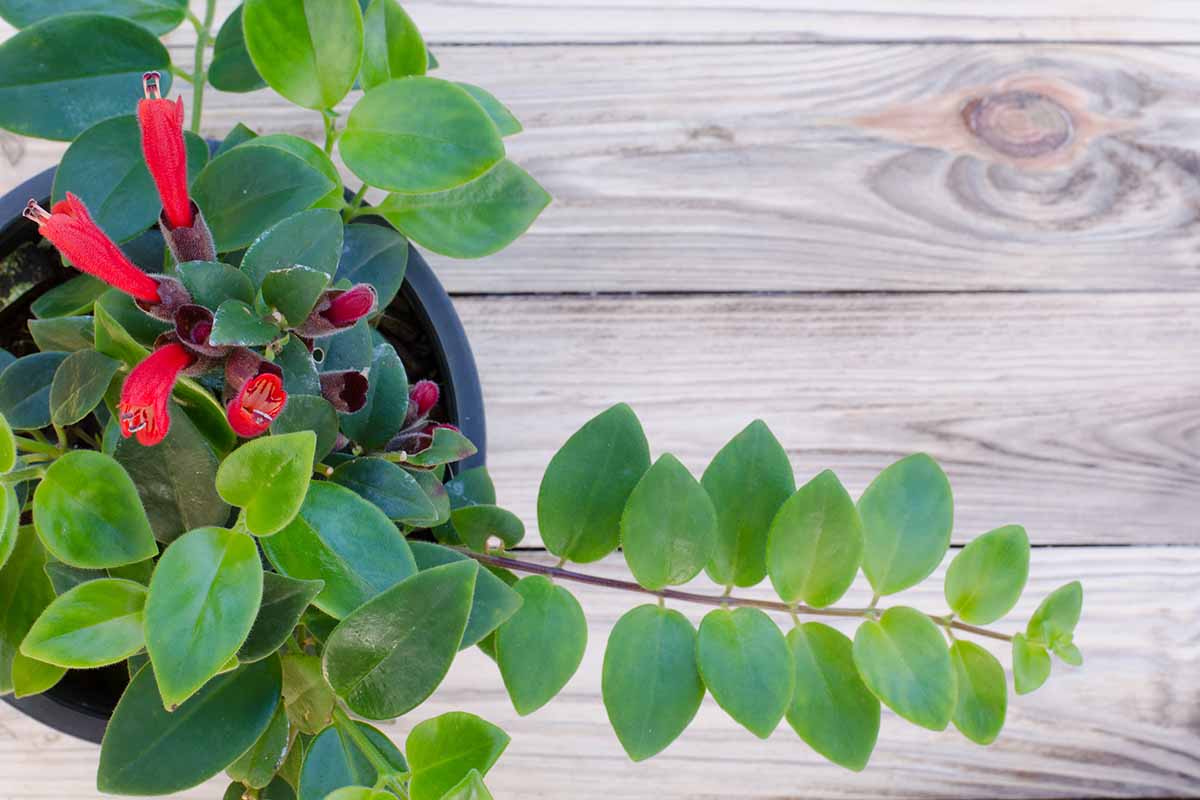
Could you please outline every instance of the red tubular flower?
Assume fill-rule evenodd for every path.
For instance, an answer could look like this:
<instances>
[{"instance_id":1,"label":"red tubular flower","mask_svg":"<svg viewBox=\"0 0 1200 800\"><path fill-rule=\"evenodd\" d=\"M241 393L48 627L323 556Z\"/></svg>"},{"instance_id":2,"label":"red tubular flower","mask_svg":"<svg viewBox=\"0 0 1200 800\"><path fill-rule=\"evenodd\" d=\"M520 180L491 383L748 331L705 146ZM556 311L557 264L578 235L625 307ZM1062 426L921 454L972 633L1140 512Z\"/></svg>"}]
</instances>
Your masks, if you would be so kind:
<instances>
[{"instance_id":1,"label":"red tubular flower","mask_svg":"<svg viewBox=\"0 0 1200 800\"><path fill-rule=\"evenodd\" d=\"M414 418L426 416L437 403L440 396L439 386L434 382L429 380L420 380L410 388L409 402Z\"/></svg>"},{"instance_id":2,"label":"red tubular flower","mask_svg":"<svg viewBox=\"0 0 1200 800\"><path fill-rule=\"evenodd\" d=\"M55 204L49 213L31 198L22 215L38 224L40 233L54 244L75 268L92 275L139 300L157 304L161 300L157 281L135 266L92 219L85 205L77 196L68 192L65 200Z\"/></svg>"},{"instance_id":3,"label":"red tubular flower","mask_svg":"<svg viewBox=\"0 0 1200 800\"><path fill-rule=\"evenodd\" d=\"M227 407L227 417L232 428L240 437L253 438L265 432L286 406L287 394L284 390L279 376L270 372L264 372L245 382L237 394Z\"/></svg>"},{"instance_id":4,"label":"red tubular flower","mask_svg":"<svg viewBox=\"0 0 1200 800\"><path fill-rule=\"evenodd\" d=\"M136 434L140 444L147 446L157 445L166 436L170 425L168 402L178 375L195 361L195 357L177 342L158 348L133 369L123 384L119 406L119 418L122 435L127 438Z\"/></svg>"},{"instance_id":5,"label":"red tubular flower","mask_svg":"<svg viewBox=\"0 0 1200 800\"><path fill-rule=\"evenodd\" d=\"M167 222L173 228L190 228L193 223L192 205L188 195L187 156L183 131L184 108L182 97L173 102L159 95L159 72L149 72L143 76L145 98L138 103L138 113L145 161L158 190Z\"/></svg>"}]
</instances>

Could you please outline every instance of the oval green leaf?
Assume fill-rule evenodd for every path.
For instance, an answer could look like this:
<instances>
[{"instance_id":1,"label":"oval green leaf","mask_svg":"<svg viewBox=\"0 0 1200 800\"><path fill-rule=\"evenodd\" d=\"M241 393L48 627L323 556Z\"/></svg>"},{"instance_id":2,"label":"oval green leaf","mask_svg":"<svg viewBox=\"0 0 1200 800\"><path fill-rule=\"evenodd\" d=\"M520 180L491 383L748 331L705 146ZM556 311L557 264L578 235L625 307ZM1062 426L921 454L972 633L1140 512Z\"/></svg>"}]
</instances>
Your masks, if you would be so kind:
<instances>
[{"instance_id":1,"label":"oval green leaf","mask_svg":"<svg viewBox=\"0 0 1200 800\"><path fill-rule=\"evenodd\" d=\"M478 772L472 771L458 784L443 796L441 800L494 800L492 796L484 784Z\"/></svg>"},{"instance_id":2,"label":"oval green leaf","mask_svg":"<svg viewBox=\"0 0 1200 800\"><path fill-rule=\"evenodd\" d=\"M343 228L340 216L336 211L324 208L306 210L283 219L261 234L246 251L241 263L241 269L256 286L264 283L269 273L299 265L324 273L328 276L333 275L337 269L343 243Z\"/></svg>"},{"instance_id":3,"label":"oval green leaf","mask_svg":"<svg viewBox=\"0 0 1200 800\"><path fill-rule=\"evenodd\" d=\"M523 129L522 125L512 112L493 95L482 87L458 81L458 85L468 92L487 112L503 137L507 137L520 133Z\"/></svg>"},{"instance_id":4,"label":"oval green leaf","mask_svg":"<svg viewBox=\"0 0 1200 800\"><path fill-rule=\"evenodd\" d=\"M291 134L277 133L255 137L245 142L247 146L275 147L298 157L320 172L336 185L328 194L313 204L315 208L324 208L338 210L345 208L347 204L344 195L341 175L329 156L320 146L306 139Z\"/></svg>"},{"instance_id":5,"label":"oval green leaf","mask_svg":"<svg viewBox=\"0 0 1200 800\"><path fill-rule=\"evenodd\" d=\"M581 606L571 593L543 576L535 575L521 579L512 587L522 600L520 609L496 631L495 658L508 693L518 714L524 716L543 706L562 689L578 669L585 653L588 635L587 623Z\"/></svg>"},{"instance_id":6,"label":"oval green leaf","mask_svg":"<svg viewBox=\"0 0 1200 800\"><path fill-rule=\"evenodd\" d=\"M288 397L287 403L283 411L271 427L272 435L278 435L311 430L317 437L314 453L314 464L320 462L333 448L337 441L338 429L338 415L332 405L322 396L293 394Z\"/></svg>"},{"instance_id":7,"label":"oval green leaf","mask_svg":"<svg viewBox=\"0 0 1200 800\"><path fill-rule=\"evenodd\" d=\"M954 726L969 739L977 744L986 745L995 740L1004 724L1007 704L1007 688L1005 671L995 656L974 642L959 640L950 647L950 654L955 669L957 684L957 700L953 717Z\"/></svg>"},{"instance_id":8,"label":"oval green leaf","mask_svg":"<svg viewBox=\"0 0 1200 800\"><path fill-rule=\"evenodd\" d=\"M263 300L266 304L279 312L290 327L299 326L306 320L329 283L330 275L324 272L297 265L268 272L262 282L262 292Z\"/></svg>"},{"instance_id":9,"label":"oval green leaf","mask_svg":"<svg viewBox=\"0 0 1200 800\"><path fill-rule=\"evenodd\" d=\"M423 75L427 67L427 49L421 34L411 19L396 0L372 0L365 9L364 20L365 38L361 80L364 90L369 90L392 79L414 75Z\"/></svg>"},{"instance_id":10,"label":"oval green leaf","mask_svg":"<svg viewBox=\"0 0 1200 800\"><path fill-rule=\"evenodd\" d=\"M1022 526L1010 525L990 531L973 540L960 551L951 562L946 574L944 591L947 603L957 616L970 624L985 625L994 622L1006 614L1016 605L1027 581L1030 552L1028 536Z\"/></svg>"},{"instance_id":11,"label":"oval green leaf","mask_svg":"<svg viewBox=\"0 0 1200 800\"><path fill-rule=\"evenodd\" d=\"M651 590L687 583L701 571L711 556L716 544L717 518L712 503L704 489L683 464L671 454L664 454L647 470L628 497L621 519L621 544L626 562L638 583ZM455 528L463 535L456 521Z\"/></svg>"},{"instance_id":12,"label":"oval green leaf","mask_svg":"<svg viewBox=\"0 0 1200 800\"><path fill-rule=\"evenodd\" d=\"M338 466L330 477L332 481L348 488L380 508L390 519L411 524L422 523L437 514L432 502L413 476L395 464L380 458L367 457L352 459Z\"/></svg>"},{"instance_id":13,"label":"oval green leaf","mask_svg":"<svg viewBox=\"0 0 1200 800\"><path fill-rule=\"evenodd\" d=\"M16 465L17 455L15 438L11 427L6 417L0 414L0 473L7 473ZM0 559L1 565L4 559Z\"/></svg>"},{"instance_id":14,"label":"oval green leaf","mask_svg":"<svg viewBox=\"0 0 1200 800\"><path fill-rule=\"evenodd\" d=\"M0 411L14 430L34 430L49 426L52 422L49 397L54 376L59 367L67 358L69 354L60 352L42 352L22 357L8 365L0 375Z\"/></svg>"},{"instance_id":15,"label":"oval green leaf","mask_svg":"<svg viewBox=\"0 0 1200 800\"><path fill-rule=\"evenodd\" d=\"M946 643L937 625L920 611L902 606L888 609L878 621L868 620L861 624L854 639L853 656L863 682L881 701L902 717L917 725L933 730L944 730L952 718L956 700L955 674Z\"/></svg>"},{"instance_id":16,"label":"oval green leaf","mask_svg":"<svg viewBox=\"0 0 1200 800\"><path fill-rule=\"evenodd\" d=\"M719 705L736 721L761 738L768 738L787 711L793 694L794 670L786 640L778 627L765 612L753 608L715 609L707 614L700 625L697 643L697 662L703 681Z\"/></svg>"},{"instance_id":17,"label":"oval green leaf","mask_svg":"<svg viewBox=\"0 0 1200 800\"><path fill-rule=\"evenodd\" d=\"M353 441L370 450L382 450L403 425L408 406L408 379L402 362L392 345L384 343L375 348L369 372L369 381L366 401L363 407L354 413L341 415L341 431Z\"/></svg>"},{"instance_id":18,"label":"oval green leaf","mask_svg":"<svg viewBox=\"0 0 1200 800\"><path fill-rule=\"evenodd\" d=\"M20 644L38 617L55 596L54 589L44 570L46 559L45 553L32 526L23 526L18 529L9 557L0 569L0 693L6 693L13 690L12 679L13 663L19 656Z\"/></svg>"},{"instance_id":19,"label":"oval green leaf","mask_svg":"<svg viewBox=\"0 0 1200 800\"><path fill-rule=\"evenodd\" d=\"M1033 692L1045 683L1051 673L1051 660L1048 652L1044 646L1038 643L1029 641L1024 634L1014 634L1012 645L1012 653L1014 684L1016 692L1021 695Z\"/></svg>"},{"instance_id":20,"label":"oval green leaf","mask_svg":"<svg viewBox=\"0 0 1200 800\"><path fill-rule=\"evenodd\" d=\"M510 738L503 730L477 716L464 712L449 712L417 724L407 736L405 747L411 774L409 789L410 800L439 800L472 772L486 774L495 763L508 745Z\"/></svg>"},{"instance_id":21,"label":"oval green leaf","mask_svg":"<svg viewBox=\"0 0 1200 800\"><path fill-rule=\"evenodd\" d=\"M108 578L101 578L83 583L55 599L38 618L21 644L21 652L28 657L66 668L93 668L122 661L144 647L143 618L147 592L145 587L133 581Z\"/></svg>"},{"instance_id":22,"label":"oval green leaf","mask_svg":"<svg viewBox=\"0 0 1200 800\"><path fill-rule=\"evenodd\" d=\"M43 0L0 0L0 16L19 29L51 17L69 13L82 13L91 12L126 18L143 26L159 37L175 28L186 18L187 0L57 0L50 2Z\"/></svg>"},{"instance_id":23,"label":"oval green leaf","mask_svg":"<svg viewBox=\"0 0 1200 800\"><path fill-rule=\"evenodd\" d=\"M266 787L273 779L277 770L282 763L288 749L290 728L285 708L280 704L265 731L249 749L227 768L226 772L230 778L239 781L247 787L259 789Z\"/></svg>"},{"instance_id":24,"label":"oval green leaf","mask_svg":"<svg viewBox=\"0 0 1200 800\"><path fill-rule=\"evenodd\" d=\"M80 314L90 310L94 301L110 289L108 285L90 275L80 274L54 287L32 302L30 309L35 316L44 319Z\"/></svg>"},{"instance_id":25,"label":"oval green leaf","mask_svg":"<svg viewBox=\"0 0 1200 800\"><path fill-rule=\"evenodd\" d=\"M71 353L60 365L56 371L51 386L49 401L52 422L57 425L64 426L79 422L100 404L113 378L121 366L120 362L94 350L86 349Z\"/></svg>"},{"instance_id":26,"label":"oval green leaf","mask_svg":"<svg viewBox=\"0 0 1200 800\"><path fill-rule=\"evenodd\" d=\"M298 800L325 800L329 794L344 787L374 785L378 779L378 772L353 739L337 728L329 727L320 733L310 744L306 752L299 782ZM407 772L407 766L404 756L384 733L363 722L353 723L396 772Z\"/></svg>"},{"instance_id":27,"label":"oval green leaf","mask_svg":"<svg viewBox=\"0 0 1200 800\"><path fill-rule=\"evenodd\" d=\"M246 0L243 9L243 30L245 46L259 75L276 91L295 104L316 110L331 109L349 92L358 74L363 59L363 17L357 0Z\"/></svg>"},{"instance_id":28,"label":"oval green leaf","mask_svg":"<svg viewBox=\"0 0 1200 800\"><path fill-rule=\"evenodd\" d=\"M66 675L66 668L53 665L38 661L22 654L17 654L13 660L12 669L12 681L14 697L18 699L45 692L57 684Z\"/></svg>"},{"instance_id":29,"label":"oval green leaf","mask_svg":"<svg viewBox=\"0 0 1200 800\"><path fill-rule=\"evenodd\" d=\"M49 351L72 352L91 348L94 341L94 322L92 316L78 316L44 319L30 319L27 324L32 337L39 350L45 352Z\"/></svg>"},{"instance_id":30,"label":"oval green leaf","mask_svg":"<svg viewBox=\"0 0 1200 800\"><path fill-rule=\"evenodd\" d=\"M263 576L263 588L261 602L249 634L237 653L239 661L246 663L262 659L281 648L285 643L298 623L302 614L324 586L323 580L309 581L299 580L271 572L265 572Z\"/></svg>"},{"instance_id":31,"label":"oval green leaf","mask_svg":"<svg viewBox=\"0 0 1200 800\"><path fill-rule=\"evenodd\" d=\"M1081 614L1082 600L1082 588L1079 581L1073 581L1055 590L1041 602L1027 624L1026 637L1030 640L1053 647L1062 642L1070 642Z\"/></svg>"},{"instance_id":32,"label":"oval green leaf","mask_svg":"<svg viewBox=\"0 0 1200 800\"><path fill-rule=\"evenodd\" d=\"M21 503L13 486L6 485L0 488L0 567L3 567L15 548L18 534L21 510Z\"/></svg>"},{"instance_id":33,"label":"oval green leaf","mask_svg":"<svg viewBox=\"0 0 1200 800\"><path fill-rule=\"evenodd\" d=\"M259 536L270 536L288 525L298 513L310 483L317 437L311 430L259 438L248 442L225 459L216 473L216 489L225 501L245 510L245 524L249 531Z\"/></svg>"},{"instance_id":34,"label":"oval green leaf","mask_svg":"<svg viewBox=\"0 0 1200 800\"><path fill-rule=\"evenodd\" d=\"M524 524L516 515L496 505L478 504L463 507L452 511L451 522L462 541L477 552L485 552L489 539L496 538L507 548L515 547L523 539L525 531Z\"/></svg>"},{"instance_id":35,"label":"oval green leaf","mask_svg":"<svg viewBox=\"0 0 1200 800\"><path fill-rule=\"evenodd\" d=\"M376 290L379 307L385 310L400 290L407 267L410 246L405 238L385 225L353 224L345 227L342 254L335 277L335 282L368 283Z\"/></svg>"},{"instance_id":36,"label":"oval green leaf","mask_svg":"<svg viewBox=\"0 0 1200 800\"><path fill-rule=\"evenodd\" d=\"M256 69L246 49L242 21L243 6L239 5L230 14L222 25L216 37L213 47L212 60L208 69L208 79L212 86L220 91L243 93L263 88L267 85Z\"/></svg>"},{"instance_id":37,"label":"oval green leaf","mask_svg":"<svg viewBox=\"0 0 1200 800\"><path fill-rule=\"evenodd\" d=\"M481 569L477 576L470 614L459 650L465 649L477 643L514 615L522 605L522 596L488 569ZM469 556L455 550L427 542L413 541L409 543L419 569L426 570L449 563L468 560Z\"/></svg>"},{"instance_id":38,"label":"oval green leaf","mask_svg":"<svg viewBox=\"0 0 1200 800\"><path fill-rule=\"evenodd\" d=\"M237 300L249 304L254 301L255 288L248 277L238 269L227 264L216 262L191 261L176 265L176 273L192 296L193 302L214 311L227 300Z\"/></svg>"},{"instance_id":39,"label":"oval green leaf","mask_svg":"<svg viewBox=\"0 0 1200 800\"><path fill-rule=\"evenodd\" d=\"M216 346L224 345L249 347L265 345L280 337L280 328L270 320L262 317L250 306L238 300L227 300L217 309L209 337L209 344Z\"/></svg>"}]
</instances>

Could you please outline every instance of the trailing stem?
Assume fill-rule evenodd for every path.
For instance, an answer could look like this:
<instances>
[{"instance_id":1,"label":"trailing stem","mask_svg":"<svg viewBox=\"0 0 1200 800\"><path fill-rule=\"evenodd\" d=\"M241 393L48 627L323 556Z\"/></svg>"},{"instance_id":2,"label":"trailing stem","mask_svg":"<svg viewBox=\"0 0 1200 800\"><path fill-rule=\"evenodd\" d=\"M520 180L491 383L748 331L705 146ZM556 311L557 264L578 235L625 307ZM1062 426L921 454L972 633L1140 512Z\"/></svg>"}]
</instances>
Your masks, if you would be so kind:
<instances>
[{"instance_id":1,"label":"trailing stem","mask_svg":"<svg viewBox=\"0 0 1200 800\"><path fill-rule=\"evenodd\" d=\"M788 614L793 616L802 615L851 618L876 619L883 612L873 607L853 608L817 608L801 604L792 605L783 602L731 596L731 594L711 595L671 589L657 590L646 589L635 582L602 577L568 570L558 566L550 566L517 560L508 557L482 554L462 548L455 549L484 564L506 568L514 571L546 575L558 579L649 595L660 598L713 606L751 607ZM953 620L947 617L926 614L933 622L943 627L1003 641L1012 641L1010 635Z\"/></svg>"},{"instance_id":2,"label":"trailing stem","mask_svg":"<svg viewBox=\"0 0 1200 800\"><path fill-rule=\"evenodd\" d=\"M216 0L205 0L205 15L202 21L191 15L192 23L196 29L197 37L194 54L193 69L190 77L193 85L193 96L191 122L190 128L192 132L199 133L203 107L203 100L204 92L207 81L204 65L204 58L205 50L212 38L211 33L215 18L216 6Z\"/></svg>"}]
</instances>

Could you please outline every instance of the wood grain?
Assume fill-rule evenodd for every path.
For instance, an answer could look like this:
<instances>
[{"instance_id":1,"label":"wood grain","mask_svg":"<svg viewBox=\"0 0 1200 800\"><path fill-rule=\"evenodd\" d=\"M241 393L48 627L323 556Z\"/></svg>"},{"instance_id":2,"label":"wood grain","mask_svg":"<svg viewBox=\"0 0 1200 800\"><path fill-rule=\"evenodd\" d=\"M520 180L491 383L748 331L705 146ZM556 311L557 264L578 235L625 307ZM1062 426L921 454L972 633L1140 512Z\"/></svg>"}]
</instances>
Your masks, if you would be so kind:
<instances>
[{"instance_id":1,"label":"wood grain","mask_svg":"<svg viewBox=\"0 0 1200 800\"><path fill-rule=\"evenodd\" d=\"M611 403L627 399L643 419L654 454L670 450L698 475L719 446L755 417L764 417L789 450L800 481L832 467L856 495L883 466L910 452L927 451L943 463L957 492L957 542L1012 521L1026 525L1035 544L1200 544L1200 313L1200 294L1087 294L948 294L916 295L581 297L468 297L456 302L479 362L488 414L490 464L502 503L519 513L534 533L536 488L551 455L579 425Z\"/></svg>"},{"instance_id":2,"label":"wood grain","mask_svg":"<svg viewBox=\"0 0 1200 800\"><path fill-rule=\"evenodd\" d=\"M641 602L636 596L566 583L583 605L590 623L589 645L582 667L560 696L532 716L519 718L511 708L494 665L474 649L459 656L446 682L416 714L384 728L400 743L413 723L449 710L467 710L504 727L514 740L487 780L497 797L590 800L770 798L963 798L1194 797L1200 795L1200 686L1192 679L1200 665L1200 548L1136 548L1036 549L1027 592L1012 617L994 627L1018 631L1043 595L1065 582L1081 578L1086 595L1077 637L1087 662L1077 670L1056 663L1050 681L1034 695L1010 697L1007 726L994 746L979 748L952 731L933 733L913 727L886 711L878 746L867 771L855 775L820 760L784 724L764 743L736 726L708 699L688 731L664 753L639 765L626 760L605 720L599 689L604 642L619 615ZM99 797L94 788L97 748L59 735L0 705L0 798L7 800L88 800ZM940 571L924 587L899 594L894 601L937 612L945 611ZM197 800L217 798L225 783L218 780L178 796ZM586 568L612 577L626 572L618 556ZM847 597L846 604L863 602L870 594L861 581ZM677 605L696 622L707 609ZM1006 666L1011 661L1002 642L994 650Z\"/></svg>"},{"instance_id":3,"label":"wood grain","mask_svg":"<svg viewBox=\"0 0 1200 800\"><path fill-rule=\"evenodd\" d=\"M509 141L511 151L557 198L523 241L480 262L434 258L446 286L456 292L945 290L1036 289L1200 289L1200 47L846 46L445 48L443 75L487 85L524 119L528 132ZM320 138L321 118L265 91L249 95L214 95L206 102L205 131L219 137L241 119L263 132L283 131ZM65 146L0 134L0 192L57 161Z\"/></svg>"}]
</instances>

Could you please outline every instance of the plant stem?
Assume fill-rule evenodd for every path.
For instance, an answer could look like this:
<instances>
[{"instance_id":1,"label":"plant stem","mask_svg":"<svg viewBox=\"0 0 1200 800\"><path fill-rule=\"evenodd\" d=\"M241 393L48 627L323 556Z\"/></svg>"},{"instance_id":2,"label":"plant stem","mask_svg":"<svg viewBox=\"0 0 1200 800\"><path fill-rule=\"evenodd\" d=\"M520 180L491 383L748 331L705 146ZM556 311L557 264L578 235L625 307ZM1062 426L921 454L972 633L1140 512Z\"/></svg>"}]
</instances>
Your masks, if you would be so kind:
<instances>
[{"instance_id":1,"label":"plant stem","mask_svg":"<svg viewBox=\"0 0 1200 800\"><path fill-rule=\"evenodd\" d=\"M39 466L34 466L26 468L12 471L0 477L0 484L11 486L30 480L34 480L42 478L46 471L45 467Z\"/></svg>"},{"instance_id":2,"label":"plant stem","mask_svg":"<svg viewBox=\"0 0 1200 800\"><path fill-rule=\"evenodd\" d=\"M205 0L205 15L203 23L196 19L194 15L190 15L197 32L197 39L195 47L192 80L194 89L193 93L192 114L190 130L195 133L199 133L203 107L203 96L207 81L204 65L204 53L211 37L211 30L214 21L216 9L216 0Z\"/></svg>"},{"instance_id":3,"label":"plant stem","mask_svg":"<svg viewBox=\"0 0 1200 800\"><path fill-rule=\"evenodd\" d=\"M56 456L60 454L56 446L19 436L14 437L19 449L28 452L33 452Z\"/></svg>"},{"instance_id":4,"label":"plant stem","mask_svg":"<svg viewBox=\"0 0 1200 800\"><path fill-rule=\"evenodd\" d=\"M395 774L396 770L386 759L339 705L335 705L332 715L335 726L358 747L380 776Z\"/></svg>"},{"instance_id":5,"label":"plant stem","mask_svg":"<svg viewBox=\"0 0 1200 800\"><path fill-rule=\"evenodd\" d=\"M329 110L322 110L322 115L325 131L324 152L328 155L332 155L334 145L337 138L336 120L334 114Z\"/></svg>"},{"instance_id":6,"label":"plant stem","mask_svg":"<svg viewBox=\"0 0 1200 800\"><path fill-rule=\"evenodd\" d=\"M364 182L360 188L343 211L343 221L348 222L354 217L361 207L368 189L368 185Z\"/></svg>"},{"instance_id":7,"label":"plant stem","mask_svg":"<svg viewBox=\"0 0 1200 800\"><path fill-rule=\"evenodd\" d=\"M506 568L515 571L546 575L555 578L608 588L645 594L660 598L720 607L725 606L751 607L788 614L849 618L875 618L878 612L873 608L817 608L801 604L790 605L784 602L738 597L727 594L719 596L669 589L656 591L647 589L634 582L608 578L571 571L558 566L550 566L503 557L478 553L464 548L453 548L484 564ZM936 615L926 614L936 624L984 637L1011 642L1011 635L967 624Z\"/></svg>"}]
</instances>

